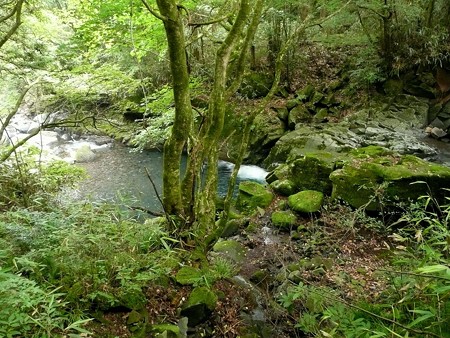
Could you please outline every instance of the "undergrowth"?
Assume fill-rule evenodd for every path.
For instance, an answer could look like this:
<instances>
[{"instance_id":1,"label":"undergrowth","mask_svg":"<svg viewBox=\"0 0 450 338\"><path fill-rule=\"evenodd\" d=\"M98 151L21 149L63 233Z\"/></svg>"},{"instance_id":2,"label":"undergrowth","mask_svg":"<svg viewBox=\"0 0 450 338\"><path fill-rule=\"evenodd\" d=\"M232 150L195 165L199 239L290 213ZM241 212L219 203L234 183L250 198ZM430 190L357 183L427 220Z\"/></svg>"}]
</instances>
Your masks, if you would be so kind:
<instances>
[{"instance_id":1,"label":"undergrowth","mask_svg":"<svg viewBox=\"0 0 450 338\"><path fill-rule=\"evenodd\" d=\"M449 263L450 231L448 225L450 217L450 205L439 206L431 197L424 197L410 205L396 223L391 225L389 263L390 267L377 271L387 282L376 299L369 299L364 295L350 300L338 289L305 280L299 283L291 285L278 299L282 306L287 309L296 320L296 327L310 335L320 337L450 337L450 329L448 325L450 321L450 272ZM348 221L338 220L343 226L348 226Z\"/></svg>"}]
</instances>

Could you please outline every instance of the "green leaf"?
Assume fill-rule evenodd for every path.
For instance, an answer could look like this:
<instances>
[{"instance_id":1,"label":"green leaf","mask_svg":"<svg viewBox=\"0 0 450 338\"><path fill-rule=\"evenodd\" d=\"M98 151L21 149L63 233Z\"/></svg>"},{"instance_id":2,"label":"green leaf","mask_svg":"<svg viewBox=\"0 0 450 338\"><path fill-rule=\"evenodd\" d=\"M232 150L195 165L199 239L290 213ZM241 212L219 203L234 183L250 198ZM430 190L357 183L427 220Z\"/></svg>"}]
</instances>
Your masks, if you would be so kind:
<instances>
[{"instance_id":1,"label":"green leaf","mask_svg":"<svg viewBox=\"0 0 450 338\"><path fill-rule=\"evenodd\" d=\"M429 274L434 273L446 271L449 269L447 266L439 264L435 265L426 266L418 269L417 268L417 272L425 274Z\"/></svg>"},{"instance_id":2,"label":"green leaf","mask_svg":"<svg viewBox=\"0 0 450 338\"><path fill-rule=\"evenodd\" d=\"M430 318L436 317L435 316L435 314L429 311L423 310L412 310L409 312L421 314L423 315L419 317L409 324L408 327L412 327Z\"/></svg>"}]
</instances>

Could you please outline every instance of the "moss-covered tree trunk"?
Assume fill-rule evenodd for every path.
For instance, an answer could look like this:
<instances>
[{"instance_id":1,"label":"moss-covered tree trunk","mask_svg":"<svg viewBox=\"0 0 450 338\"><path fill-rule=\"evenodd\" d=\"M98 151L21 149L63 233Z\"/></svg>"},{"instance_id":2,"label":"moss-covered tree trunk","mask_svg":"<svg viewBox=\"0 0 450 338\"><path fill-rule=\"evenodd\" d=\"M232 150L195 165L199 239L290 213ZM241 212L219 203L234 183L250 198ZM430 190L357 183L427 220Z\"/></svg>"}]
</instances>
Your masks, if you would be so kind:
<instances>
[{"instance_id":1,"label":"moss-covered tree trunk","mask_svg":"<svg viewBox=\"0 0 450 338\"><path fill-rule=\"evenodd\" d=\"M242 80L250 45L256 31L261 14L264 1L239 0L237 13L234 19L232 27L216 53L214 80L207 113L203 116L203 120L198 130L193 130L192 113L190 102L188 69L186 64L184 34L183 24L179 12L186 10L179 7L174 0L157 0L159 13L153 13L163 20L169 47L169 54L173 80L173 87L176 107L175 112L175 121L172 129L172 133L164 148L164 175L163 180L164 206L166 213L180 217L178 231L188 228L195 231L198 242L202 243L204 237L213 230L215 222L215 201L217 193L217 167L219 143L224 123L226 103L230 97L238 88ZM188 153L188 159L186 171L181 185L180 181L181 175L180 164L181 154L185 147ZM238 51L238 62L231 68L230 63L231 55Z\"/></svg>"},{"instance_id":2,"label":"moss-covered tree trunk","mask_svg":"<svg viewBox=\"0 0 450 338\"><path fill-rule=\"evenodd\" d=\"M163 200L165 212L169 214L181 217L185 216L181 194L181 156L192 128L192 109L190 100L189 81L189 75L186 57L185 48L184 28L180 11L175 0L157 0L159 11L163 21L167 37L175 105L175 117L172 132L164 147L163 176Z\"/></svg>"}]
</instances>

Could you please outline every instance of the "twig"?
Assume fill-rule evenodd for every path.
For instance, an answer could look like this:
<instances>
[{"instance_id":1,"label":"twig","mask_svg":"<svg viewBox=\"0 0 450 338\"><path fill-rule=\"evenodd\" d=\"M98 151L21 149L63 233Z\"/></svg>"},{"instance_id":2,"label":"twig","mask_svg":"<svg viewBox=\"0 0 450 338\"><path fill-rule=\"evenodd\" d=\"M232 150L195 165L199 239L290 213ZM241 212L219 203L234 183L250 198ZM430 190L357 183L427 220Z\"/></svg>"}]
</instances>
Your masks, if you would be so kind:
<instances>
[{"instance_id":1,"label":"twig","mask_svg":"<svg viewBox=\"0 0 450 338\"><path fill-rule=\"evenodd\" d=\"M135 206L127 206L128 209L133 210L142 211L153 216L159 217L164 216L164 213L154 211L147 209L143 207Z\"/></svg>"}]
</instances>

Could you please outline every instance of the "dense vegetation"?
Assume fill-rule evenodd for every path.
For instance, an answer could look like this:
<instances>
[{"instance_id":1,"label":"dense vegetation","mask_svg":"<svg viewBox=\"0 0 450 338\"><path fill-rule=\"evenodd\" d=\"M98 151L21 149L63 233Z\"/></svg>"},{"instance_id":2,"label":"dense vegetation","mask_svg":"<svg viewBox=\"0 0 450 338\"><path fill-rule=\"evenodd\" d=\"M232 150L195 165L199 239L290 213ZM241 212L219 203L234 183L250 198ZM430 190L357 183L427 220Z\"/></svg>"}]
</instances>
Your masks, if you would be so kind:
<instances>
[{"instance_id":1,"label":"dense vegetation","mask_svg":"<svg viewBox=\"0 0 450 338\"><path fill-rule=\"evenodd\" d=\"M378 213L367 213L368 204L354 209L327 198L319 213L291 214L286 197L277 196L274 203L237 214L233 192L239 165L248 158L251 136L258 133L255 121L271 119L268 106L293 99L306 100L306 88L318 88L317 93L331 91L341 103L329 102L330 111L338 109L332 119L337 120L399 91L399 83L420 83L418 94L445 104L449 81L429 74L442 74L450 63L450 2L442 0L400 0L230 1L114 0L81 2L69 0L5 0L0 9L0 140L0 337L201 337L284 337L288 336L349 337L450 337L450 262L449 204L431 194ZM85 175L84 170L61 161L42 162L42 149L27 146L27 141L45 129L66 128L72 132L109 135L139 150L164 148L163 218L137 219L122 205L67 201L60 192L79 183ZM226 198L217 200L217 162L227 141L234 147L225 153L236 163ZM16 115L24 113L46 117L23 140L13 138L8 128ZM248 248L262 247L252 257L220 240L233 225L239 228L241 238ZM281 229L276 231L277 245L271 250L262 235L272 213L280 216ZM387 208L380 189L373 194ZM181 155L187 154L187 168L183 173ZM234 277L239 273L254 284ZM234 252L231 259L219 252Z\"/></svg>"}]
</instances>

